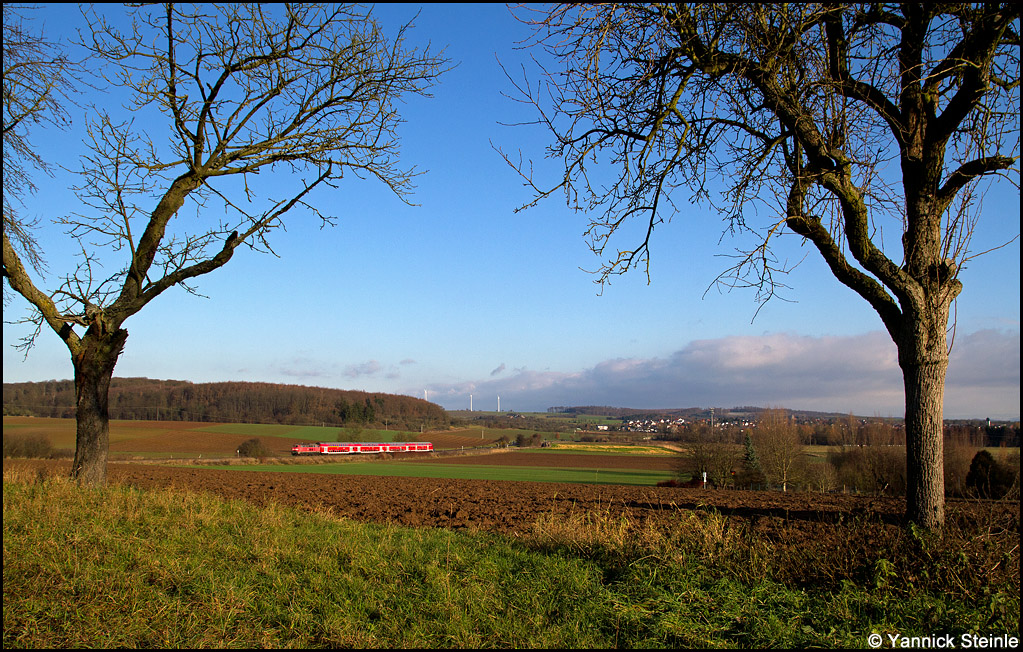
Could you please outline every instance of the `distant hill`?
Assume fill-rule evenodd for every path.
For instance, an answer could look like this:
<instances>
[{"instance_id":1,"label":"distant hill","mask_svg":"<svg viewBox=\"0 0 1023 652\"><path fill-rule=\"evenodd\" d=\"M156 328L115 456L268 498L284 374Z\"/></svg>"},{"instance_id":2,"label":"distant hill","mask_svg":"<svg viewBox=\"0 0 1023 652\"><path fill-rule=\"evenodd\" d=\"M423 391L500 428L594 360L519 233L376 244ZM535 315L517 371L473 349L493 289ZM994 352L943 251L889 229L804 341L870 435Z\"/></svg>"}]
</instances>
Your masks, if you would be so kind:
<instances>
[{"instance_id":1,"label":"distant hill","mask_svg":"<svg viewBox=\"0 0 1023 652\"><path fill-rule=\"evenodd\" d=\"M239 382L207 383L141 378L113 378L110 391L110 415L112 419L201 421L208 422L265 423L299 425L383 425L405 429L445 425L450 420L439 405L409 396L280 384ZM75 414L74 381L3 383L4 415L72 418Z\"/></svg>"},{"instance_id":2,"label":"distant hill","mask_svg":"<svg viewBox=\"0 0 1023 652\"><path fill-rule=\"evenodd\" d=\"M614 407L608 406L558 406L549 408L547 413L575 415L590 415L626 419L633 419L679 417L698 420L710 420L712 413L712 409L699 407L654 409ZM767 408L752 406L742 406L729 408L713 408L713 415L718 419L737 419L748 418L755 419ZM848 418L848 414L802 410L789 410L784 410L799 420Z\"/></svg>"}]
</instances>

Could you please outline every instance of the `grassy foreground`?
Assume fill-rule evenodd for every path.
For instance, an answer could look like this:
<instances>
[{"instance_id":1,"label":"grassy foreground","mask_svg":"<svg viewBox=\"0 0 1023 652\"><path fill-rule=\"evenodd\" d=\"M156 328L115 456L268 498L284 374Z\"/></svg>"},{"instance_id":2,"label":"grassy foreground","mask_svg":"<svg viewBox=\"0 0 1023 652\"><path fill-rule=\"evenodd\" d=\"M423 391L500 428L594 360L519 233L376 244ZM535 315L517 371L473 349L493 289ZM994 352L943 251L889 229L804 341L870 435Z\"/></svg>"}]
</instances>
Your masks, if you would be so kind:
<instances>
[{"instance_id":1,"label":"grassy foreground","mask_svg":"<svg viewBox=\"0 0 1023 652\"><path fill-rule=\"evenodd\" d=\"M137 490L120 486L82 490L62 478L5 471L3 491L3 647L300 647L461 648L866 647L868 635L1006 634L1019 632L1019 554L1017 549L954 552L922 541L912 561L878 559L834 581L794 581L789 557L772 554L772 545L714 513L683 512L674 533L657 533L597 513L567 520L541 519L534 532L521 538L357 523L277 506L262 508L187 492ZM975 574L988 571L992 562L1014 566L1015 585L989 586Z\"/></svg>"}]
</instances>

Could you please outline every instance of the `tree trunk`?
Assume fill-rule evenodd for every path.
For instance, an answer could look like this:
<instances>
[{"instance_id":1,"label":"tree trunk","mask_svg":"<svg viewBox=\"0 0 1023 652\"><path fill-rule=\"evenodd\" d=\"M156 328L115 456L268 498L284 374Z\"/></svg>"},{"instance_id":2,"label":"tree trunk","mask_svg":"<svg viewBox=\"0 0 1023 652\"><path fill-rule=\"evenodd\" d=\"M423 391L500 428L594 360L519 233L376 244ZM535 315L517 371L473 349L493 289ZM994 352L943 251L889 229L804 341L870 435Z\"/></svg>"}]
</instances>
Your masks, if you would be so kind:
<instances>
[{"instance_id":1,"label":"tree trunk","mask_svg":"<svg viewBox=\"0 0 1023 652\"><path fill-rule=\"evenodd\" d=\"M107 333L95 323L83 337L81 351L73 359L75 371L76 411L77 426L76 437L76 451L71 477L82 485L101 485L106 483L109 440L109 389L113 371L128 334L124 330L116 329L111 333Z\"/></svg>"},{"instance_id":2,"label":"tree trunk","mask_svg":"<svg viewBox=\"0 0 1023 652\"><path fill-rule=\"evenodd\" d=\"M906 407L905 421L907 454L907 517L909 521L935 531L940 530L944 523L943 424L943 398L948 356L944 337L941 337L937 347L931 346L930 355L922 356L914 346L915 352L905 355L900 349L900 365L903 369Z\"/></svg>"}]
</instances>

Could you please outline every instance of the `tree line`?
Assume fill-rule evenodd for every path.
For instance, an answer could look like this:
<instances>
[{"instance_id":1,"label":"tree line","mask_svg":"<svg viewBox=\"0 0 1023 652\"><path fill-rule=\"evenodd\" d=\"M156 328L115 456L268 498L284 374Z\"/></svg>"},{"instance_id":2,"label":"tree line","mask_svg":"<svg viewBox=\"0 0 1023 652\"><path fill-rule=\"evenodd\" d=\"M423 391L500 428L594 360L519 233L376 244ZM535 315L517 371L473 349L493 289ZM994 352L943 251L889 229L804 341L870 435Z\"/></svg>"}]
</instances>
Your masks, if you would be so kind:
<instances>
[{"instance_id":1,"label":"tree line","mask_svg":"<svg viewBox=\"0 0 1023 652\"><path fill-rule=\"evenodd\" d=\"M718 487L817 491L824 492L840 490L905 496L908 486L904 429L882 419L863 423L851 417L846 421L821 427L797 423L785 410L769 409L762 413L754 428L723 427L712 429L705 424L698 424L657 437L678 441L684 450L677 469L680 481L701 480L704 472L708 483ZM1019 427L991 426L984 428L956 424L945 428L943 470L946 495L991 498L1018 496L1019 452ZM809 451L807 445L830 443L834 448Z\"/></svg>"},{"instance_id":2,"label":"tree line","mask_svg":"<svg viewBox=\"0 0 1023 652\"><path fill-rule=\"evenodd\" d=\"M261 423L296 425L378 426L413 429L446 425L449 418L439 405L414 397L380 393L267 383L239 382L206 383L140 378L116 378L111 381L109 410L113 419ZM75 383L69 380L3 384L4 415L75 418Z\"/></svg>"},{"instance_id":3,"label":"tree line","mask_svg":"<svg viewBox=\"0 0 1023 652\"><path fill-rule=\"evenodd\" d=\"M851 415L825 419L801 420L798 414L787 410L781 410L791 422L791 428L798 433L801 440L805 445L862 447L867 446L906 446L906 435L904 424L901 420L880 418L865 419ZM945 446L994 447L1020 447L1020 422L996 424L977 422L946 422L943 429ZM744 436L751 428L729 423L719 423L713 432L706 421L697 421L681 425L668 423L656 436L657 440L688 442L698 438L737 444L742 443ZM776 410L763 409L757 419L759 425Z\"/></svg>"}]
</instances>

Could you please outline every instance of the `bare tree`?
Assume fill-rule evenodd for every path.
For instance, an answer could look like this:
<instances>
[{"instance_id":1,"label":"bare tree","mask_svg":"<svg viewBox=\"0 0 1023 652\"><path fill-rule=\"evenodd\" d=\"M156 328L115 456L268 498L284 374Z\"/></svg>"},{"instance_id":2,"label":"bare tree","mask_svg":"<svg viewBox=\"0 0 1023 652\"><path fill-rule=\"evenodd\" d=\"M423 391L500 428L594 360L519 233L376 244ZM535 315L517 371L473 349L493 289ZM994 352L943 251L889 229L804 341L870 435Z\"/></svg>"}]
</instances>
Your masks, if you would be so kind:
<instances>
[{"instance_id":1,"label":"bare tree","mask_svg":"<svg viewBox=\"0 0 1023 652\"><path fill-rule=\"evenodd\" d=\"M7 2L3 6L3 232L31 267L37 270L45 269L41 252L32 230L34 220L25 218L18 212L25 195L33 193L37 188L33 180L33 168L49 175L51 166L31 147L29 132L33 126L51 126L59 128L69 123L69 115L65 106L81 68L71 61L63 49L35 31L22 14L24 10Z\"/></svg>"},{"instance_id":2,"label":"bare tree","mask_svg":"<svg viewBox=\"0 0 1023 652\"><path fill-rule=\"evenodd\" d=\"M833 465L827 459L810 462L806 468L806 477L810 488L823 494L828 492L835 488L837 481L837 473Z\"/></svg>"},{"instance_id":3,"label":"bare tree","mask_svg":"<svg viewBox=\"0 0 1023 652\"><path fill-rule=\"evenodd\" d=\"M329 225L334 218L312 204L314 190L335 190L344 176L379 179L404 201L411 189L415 170L399 166L396 103L408 95L424 95L445 66L444 60L426 50L409 49L404 42L408 24L389 39L365 10L348 6L288 5L197 5L185 8L170 4L137 6L125 31L93 14L86 46L111 84L130 94L127 115L94 109L88 124L88 154L83 157L80 186L75 189L84 206L82 213L59 219L83 251L78 266L63 276L56 288L44 289L30 275L4 230L3 246L4 279L36 310L37 333L45 325L67 345L76 374L77 444L72 474L80 483L104 483L108 446L108 390L112 372L127 338L124 322L168 289L181 286L226 264L240 245L271 252L268 237L295 207L304 208ZM273 190L254 182L254 175L276 175ZM185 222L180 217L190 211L200 219Z\"/></svg>"},{"instance_id":4,"label":"bare tree","mask_svg":"<svg viewBox=\"0 0 1023 652\"><path fill-rule=\"evenodd\" d=\"M679 472L693 470L702 480L702 474L706 472L708 481L717 487L724 487L731 481L735 467L742 462L742 448L731 441L730 433L711 431L710 426L702 425L687 430L682 439L685 447L680 459Z\"/></svg>"},{"instance_id":5,"label":"bare tree","mask_svg":"<svg viewBox=\"0 0 1023 652\"><path fill-rule=\"evenodd\" d=\"M753 234L753 246L738 253L735 264L717 279L728 287L752 286L762 301L774 296L785 268L771 251L778 237L789 231L812 243L839 281L858 293L877 312L897 347L905 385L909 489L907 517L925 527L940 528L945 520L942 475L942 404L949 349L949 308L963 287L957 273L972 256L970 240L980 213L979 179L1007 175L1018 187L1019 121L1019 10L1016 4L678 4L662 5L557 5L530 22L536 26L534 45L556 62L543 70L537 87L521 83L522 101L533 104L554 137L547 154L563 163L565 173L552 185L533 178L531 165L504 155L533 186L537 201L563 191L570 206L593 215L587 234L592 248L603 260L599 282L648 263L652 232L675 214L675 192L707 202L724 215L732 232ZM645 225L637 243L609 249L616 233L635 219Z\"/></svg>"},{"instance_id":6,"label":"bare tree","mask_svg":"<svg viewBox=\"0 0 1023 652\"><path fill-rule=\"evenodd\" d=\"M693 472L696 478L702 478L702 474L710 472L710 467L712 448L717 442L713 441L712 433L709 427L705 425L686 428L682 433L681 440L685 445L679 457L676 470L680 480L686 474Z\"/></svg>"},{"instance_id":7,"label":"bare tree","mask_svg":"<svg viewBox=\"0 0 1023 652\"><path fill-rule=\"evenodd\" d=\"M735 471L737 466L741 466L743 449L738 445L722 441L713 448L707 462L708 476L716 487L725 487L734 482Z\"/></svg>"},{"instance_id":8,"label":"bare tree","mask_svg":"<svg viewBox=\"0 0 1023 652\"><path fill-rule=\"evenodd\" d=\"M787 491L787 484L801 478L804 443L798 429L786 412L780 409L769 409L762 413L751 436L761 468L768 482L781 485L783 491Z\"/></svg>"}]
</instances>

